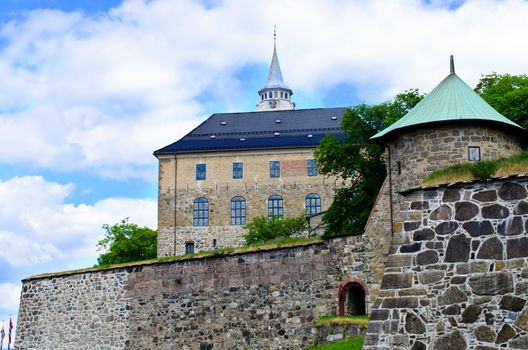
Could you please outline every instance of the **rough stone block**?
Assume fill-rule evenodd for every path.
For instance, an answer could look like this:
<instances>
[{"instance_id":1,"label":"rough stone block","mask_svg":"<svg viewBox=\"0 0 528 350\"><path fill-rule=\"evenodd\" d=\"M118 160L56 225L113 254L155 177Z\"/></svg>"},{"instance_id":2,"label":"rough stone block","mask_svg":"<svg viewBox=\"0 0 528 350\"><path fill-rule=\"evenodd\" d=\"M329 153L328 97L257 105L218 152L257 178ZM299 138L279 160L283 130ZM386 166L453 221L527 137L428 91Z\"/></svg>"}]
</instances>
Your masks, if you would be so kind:
<instances>
[{"instance_id":1,"label":"rough stone block","mask_svg":"<svg viewBox=\"0 0 528 350\"><path fill-rule=\"evenodd\" d=\"M411 210L422 210L429 209L429 202L427 201L413 201L415 202L411 202L410 207Z\"/></svg>"},{"instance_id":2,"label":"rough stone block","mask_svg":"<svg viewBox=\"0 0 528 350\"><path fill-rule=\"evenodd\" d=\"M507 182L502 184L498 191L498 195L500 199L507 200L512 200L523 199L528 196L527 190L521 185L517 183L511 182Z\"/></svg>"},{"instance_id":3,"label":"rough stone block","mask_svg":"<svg viewBox=\"0 0 528 350\"><path fill-rule=\"evenodd\" d=\"M528 202L524 201L520 201L516 206L514 209L513 214L516 215L523 215L528 214Z\"/></svg>"},{"instance_id":4,"label":"rough stone block","mask_svg":"<svg viewBox=\"0 0 528 350\"><path fill-rule=\"evenodd\" d=\"M452 221L448 221L438 224L435 228L435 230L436 234L441 235L445 235L453 233L459 226L458 222Z\"/></svg>"},{"instance_id":5,"label":"rough stone block","mask_svg":"<svg viewBox=\"0 0 528 350\"><path fill-rule=\"evenodd\" d=\"M522 257L528 257L528 237L520 237L522 238L514 239L509 239L506 243L507 258L510 259Z\"/></svg>"},{"instance_id":6,"label":"rough stone block","mask_svg":"<svg viewBox=\"0 0 528 350\"><path fill-rule=\"evenodd\" d=\"M457 264L456 266L456 270L457 274L468 275L466 274L475 273L481 273L488 272L489 270L490 263L486 262L478 261L476 262L470 262L466 264Z\"/></svg>"},{"instance_id":7,"label":"rough stone block","mask_svg":"<svg viewBox=\"0 0 528 350\"><path fill-rule=\"evenodd\" d=\"M415 243L406 245L402 245L400 248L400 252L403 253L411 253L415 252L420 251L421 247L421 242L417 242Z\"/></svg>"},{"instance_id":8,"label":"rough stone block","mask_svg":"<svg viewBox=\"0 0 528 350\"><path fill-rule=\"evenodd\" d=\"M404 230L407 231L413 231L419 228L422 224L422 222L420 221L406 221L408 222L404 222Z\"/></svg>"},{"instance_id":9,"label":"rough stone block","mask_svg":"<svg viewBox=\"0 0 528 350\"><path fill-rule=\"evenodd\" d=\"M445 275L445 272L441 271L423 271L425 272L420 272L418 275L418 279L421 284L425 285L437 283L438 281L442 280Z\"/></svg>"},{"instance_id":10,"label":"rough stone block","mask_svg":"<svg viewBox=\"0 0 528 350\"><path fill-rule=\"evenodd\" d=\"M407 313L405 320L405 330L407 333L414 334L421 334L425 333L426 329L424 322L416 315L412 313Z\"/></svg>"},{"instance_id":11,"label":"rough stone block","mask_svg":"<svg viewBox=\"0 0 528 350\"><path fill-rule=\"evenodd\" d=\"M473 293L480 295L491 295L504 294L509 293L513 291L513 283L512 274L509 272L491 272L485 274L469 277L469 283L470 287Z\"/></svg>"},{"instance_id":12,"label":"rough stone block","mask_svg":"<svg viewBox=\"0 0 528 350\"><path fill-rule=\"evenodd\" d=\"M516 296L508 295L504 295L501 300L500 303L500 308L506 310L517 312L521 311L524 307L526 303L526 300L522 298Z\"/></svg>"},{"instance_id":13,"label":"rough stone block","mask_svg":"<svg viewBox=\"0 0 528 350\"><path fill-rule=\"evenodd\" d=\"M426 265L434 264L438 262L439 258L438 256L438 252L434 250L427 250L417 254L416 259L416 264L421 266Z\"/></svg>"},{"instance_id":14,"label":"rough stone block","mask_svg":"<svg viewBox=\"0 0 528 350\"><path fill-rule=\"evenodd\" d=\"M428 228L425 228L414 232L413 235L413 240L416 241L432 240L435 236L435 232Z\"/></svg>"},{"instance_id":15,"label":"rough stone block","mask_svg":"<svg viewBox=\"0 0 528 350\"><path fill-rule=\"evenodd\" d=\"M446 252L444 262L467 262L469 258L471 248L470 245L471 239L462 234L458 235L450 237Z\"/></svg>"},{"instance_id":16,"label":"rough stone block","mask_svg":"<svg viewBox=\"0 0 528 350\"><path fill-rule=\"evenodd\" d=\"M411 266L413 257L412 255L391 255L387 258L386 267L404 267Z\"/></svg>"},{"instance_id":17,"label":"rough stone block","mask_svg":"<svg viewBox=\"0 0 528 350\"><path fill-rule=\"evenodd\" d=\"M526 336L523 336L510 340L508 344L510 348L517 349L528 349L528 336L524 335Z\"/></svg>"},{"instance_id":18,"label":"rough stone block","mask_svg":"<svg viewBox=\"0 0 528 350\"><path fill-rule=\"evenodd\" d=\"M518 216L514 216L516 217L510 217L505 220L498 225L497 230L498 234L507 236L516 235L523 233L523 221L522 217Z\"/></svg>"},{"instance_id":19,"label":"rough stone block","mask_svg":"<svg viewBox=\"0 0 528 350\"><path fill-rule=\"evenodd\" d=\"M467 343L461 332L457 330L453 332L436 338L433 343L433 350L467 350Z\"/></svg>"},{"instance_id":20,"label":"rough stone block","mask_svg":"<svg viewBox=\"0 0 528 350\"><path fill-rule=\"evenodd\" d=\"M412 285L412 281L413 273L391 273L389 274L385 274L382 281L380 289L391 289L410 288Z\"/></svg>"},{"instance_id":21,"label":"rough stone block","mask_svg":"<svg viewBox=\"0 0 528 350\"><path fill-rule=\"evenodd\" d=\"M514 322L514 325L520 328L525 331L528 331L528 308L526 309L525 309L519 314Z\"/></svg>"},{"instance_id":22,"label":"rough stone block","mask_svg":"<svg viewBox=\"0 0 528 350\"><path fill-rule=\"evenodd\" d=\"M451 286L444 291L443 295L439 296L438 299L438 303L440 306L447 305L455 304L467 301L468 299L465 293L455 286Z\"/></svg>"},{"instance_id":23,"label":"rough stone block","mask_svg":"<svg viewBox=\"0 0 528 350\"><path fill-rule=\"evenodd\" d=\"M489 202L496 201L497 197L497 194L495 190L483 190L485 191L478 192L473 194L472 199L476 200L480 202Z\"/></svg>"},{"instance_id":24,"label":"rough stone block","mask_svg":"<svg viewBox=\"0 0 528 350\"><path fill-rule=\"evenodd\" d=\"M499 204L491 204L493 205L486 206L481 209L482 213L482 217L486 219L502 219L507 218L510 214L509 209Z\"/></svg>"},{"instance_id":25,"label":"rough stone block","mask_svg":"<svg viewBox=\"0 0 528 350\"><path fill-rule=\"evenodd\" d=\"M391 309L400 308L407 309L412 308L416 308L418 305L418 298L416 297L393 297L391 298L385 298L382 302L382 307L385 308Z\"/></svg>"},{"instance_id":26,"label":"rough stone block","mask_svg":"<svg viewBox=\"0 0 528 350\"><path fill-rule=\"evenodd\" d=\"M478 318L482 310L481 306L477 305L469 305L464 311L461 316L461 319L462 323L474 323Z\"/></svg>"},{"instance_id":27,"label":"rough stone block","mask_svg":"<svg viewBox=\"0 0 528 350\"><path fill-rule=\"evenodd\" d=\"M503 343L512 338L517 334L515 330L508 324L504 324L498 334L495 343L499 344Z\"/></svg>"},{"instance_id":28,"label":"rough stone block","mask_svg":"<svg viewBox=\"0 0 528 350\"><path fill-rule=\"evenodd\" d=\"M492 224L489 220L484 220L486 221L470 221L463 224L463 228L473 237L477 237L487 235L493 234L495 232L494 228Z\"/></svg>"},{"instance_id":29,"label":"rough stone block","mask_svg":"<svg viewBox=\"0 0 528 350\"><path fill-rule=\"evenodd\" d=\"M461 221L465 221L469 220L473 218L479 213L479 209L478 206L473 203L469 202L457 202L455 205L455 219Z\"/></svg>"},{"instance_id":30,"label":"rough stone block","mask_svg":"<svg viewBox=\"0 0 528 350\"><path fill-rule=\"evenodd\" d=\"M499 260L503 259L503 250L504 250L502 242L496 237L491 237L482 243L477 255L477 259L486 259Z\"/></svg>"},{"instance_id":31,"label":"rough stone block","mask_svg":"<svg viewBox=\"0 0 528 350\"><path fill-rule=\"evenodd\" d=\"M460 200L460 190L458 189L448 189L444 191L444 193L442 199L443 202L455 202Z\"/></svg>"},{"instance_id":32,"label":"rough stone block","mask_svg":"<svg viewBox=\"0 0 528 350\"><path fill-rule=\"evenodd\" d=\"M475 328L474 333L477 340L481 341L490 342L494 342L496 338L496 332L491 327L487 326L479 326Z\"/></svg>"},{"instance_id":33,"label":"rough stone block","mask_svg":"<svg viewBox=\"0 0 528 350\"><path fill-rule=\"evenodd\" d=\"M450 206L446 205L441 205L441 206L434 210L430 215L430 219L433 220L451 220L452 216L452 210Z\"/></svg>"}]
</instances>

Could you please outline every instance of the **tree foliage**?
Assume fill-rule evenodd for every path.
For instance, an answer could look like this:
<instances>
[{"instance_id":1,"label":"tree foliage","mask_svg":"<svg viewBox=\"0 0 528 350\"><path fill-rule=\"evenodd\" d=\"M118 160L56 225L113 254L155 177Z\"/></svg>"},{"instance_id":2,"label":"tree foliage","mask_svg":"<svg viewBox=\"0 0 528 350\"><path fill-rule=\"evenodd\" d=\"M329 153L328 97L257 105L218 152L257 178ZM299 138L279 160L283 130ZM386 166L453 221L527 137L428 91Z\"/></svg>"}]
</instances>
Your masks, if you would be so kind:
<instances>
[{"instance_id":1,"label":"tree foliage","mask_svg":"<svg viewBox=\"0 0 528 350\"><path fill-rule=\"evenodd\" d=\"M516 75L491 73L487 75L483 75L474 90L487 102L501 114L522 126L528 129L528 76L524 75Z\"/></svg>"},{"instance_id":2,"label":"tree foliage","mask_svg":"<svg viewBox=\"0 0 528 350\"><path fill-rule=\"evenodd\" d=\"M341 126L343 133L339 135L327 134L315 151L315 157L318 162L320 172L328 176L336 176L342 179L346 187L337 190L333 202L323 217L326 227L326 235L335 235L362 234L363 230L375 201L379 190L386 176L386 170L383 147L371 141L370 137L393 123L402 117L424 97L418 90L413 89L397 95L393 100L375 105L362 104L346 109L343 115Z\"/></svg>"},{"instance_id":3,"label":"tree foliage","mask_svg":"<svg viewBox=\"0 0 528 350\"><path fill-rule=\"evenodd\" d=\"M302 232L307 229L307 221L303 214L297 217L287 218L282 218L275 216L269 219L263 216L256 217L250 222L243 227L248 231L244 237L247 244L259 243L278 238L288 237L294 234Z\"/></svg>"},{"instance_id":4,"label":"tree foliage","mask_svg":"<svg viewBox=\"0 0 528 350\"><path fill-rule=\"evenodd\" d=\"M133 223L128 222L128 217L120 222L111 226L106 224L101 227L106 231L104 239L100 240L97 245L97 251L105 250L97 259L99 265L105 265L123 263L152 259L156 257L157 251L157 232L147 227L140 227Z\"/></svg>"}]
</instances>

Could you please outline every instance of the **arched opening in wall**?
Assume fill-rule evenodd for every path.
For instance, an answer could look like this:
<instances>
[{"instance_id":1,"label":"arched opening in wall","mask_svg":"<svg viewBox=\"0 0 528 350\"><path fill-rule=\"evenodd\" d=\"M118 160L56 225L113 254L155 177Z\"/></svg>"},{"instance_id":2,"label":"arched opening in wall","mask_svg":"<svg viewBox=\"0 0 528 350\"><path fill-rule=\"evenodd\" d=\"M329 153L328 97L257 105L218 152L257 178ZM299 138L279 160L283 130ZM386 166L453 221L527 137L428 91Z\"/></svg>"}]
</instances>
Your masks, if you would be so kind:
<instances>
[{"instance_id":1,"label":"arched opening in wall","mask_svg":"<svg viewBox=\"0 0 528 350\"><path fill-rule=\"evenodd\" d=\"M359 283L351 282L346 284L340 288L339 299L339 316L352 315L366 315L366 294L364 289Z\"/></svg>"}]
</instances>

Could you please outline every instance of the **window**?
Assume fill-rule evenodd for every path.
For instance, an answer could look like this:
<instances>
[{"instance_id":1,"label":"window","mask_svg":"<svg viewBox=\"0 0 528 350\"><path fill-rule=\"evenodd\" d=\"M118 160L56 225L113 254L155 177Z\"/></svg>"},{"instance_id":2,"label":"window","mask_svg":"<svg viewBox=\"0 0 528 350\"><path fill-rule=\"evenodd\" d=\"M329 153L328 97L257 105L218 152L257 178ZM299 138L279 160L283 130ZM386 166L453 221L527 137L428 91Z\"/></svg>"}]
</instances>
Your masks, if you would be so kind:
<instances>
[{"instance_id":1,"label":"window","mask_svg":"<svg viewBox=\"0 0 528 350\"><path fill-rule=\"evenodd\" d=\"M468 149L468 159L471 161L480 161L481 159L480 147L476 146L469 146Z\"/></svg>"},{"instance_id":2,"label":"window","mask_svg":"<svg viewBox=\"0 0 528 350\"><path fill-rule=\"evenodd\" d=\"M280 177L280 161L270 161L270 178L276 178Z\"/></svg>"},{"instance_id":3,"label":"window","mask_svg":"<svg viewBox=\"0 0 528 350\"><path fill-rule=\"evenodd\" d=\"M288 99L288 93L285 93L285 98Z\"/></svg>"},{"instance_id":4,"label":"window","mask_svg":"<svg viewBox=\"0 0 528 350\"><path fill-rule=\"evenodd\" d=\"M313 194L308 194L305 199L306 214L309 215L317 214L321 212L321 200L319 194L315 194L311 193Z\"/></svg>"},{"instance_id":5,"label":"window","mask_svg":"<svg viewBox=\"0 0 528 350\"><path fill-rule=\"evenodd\" d=\"M397 164L397 174L400 175L401 175L402 172L402 168L401 161L398 161Z\"/></svg>"},{"instance_id":6,"label":"window","mask_svg":"<svg viewBox=\"0 0 528 350\"><path fill-rule=\"evenodd\" d=\"M277 216L281 218L283 218L283 198L277 195L273 195L268 198L268 218L272 218L273 216Z\"/></svg>"},{"instance_id":7,"label":"window","mask_svg":"<svg viewBox=\"0 0 528 350\"><path fill-rule=\"evenodd\" d=\"M238 196L231 199L231 225L245 225L246 223L246 201L244 197Z\"/></svg>"},{"instance_id":8,"label":"window","mask_svg":"<svg viewBox=\"0 0 528 350\"><path fill-rule=\"evenodd\" d=\"M186 242L185 245L185 254L193 254L194 252L194 243L192 242Z\"/></svg>"},{"instance_id":9,"label":"window","mask_svg":"<svg viewBox=\"0 0 528 350\"><path fill-rule=\"evenodd\" d=\"M213 239L213 248L216 248L217 246L217 239Z\"/></svg>"},{"instance_id":10,"label":"window","mask_svg":"<svg viewBox=\"0 0 528 350\"><path fill-rule=\"evenodd\" d=\"M206 180L206 164L196 164L196 179L197 181Z\"/></svg>"},{"instance_id":11,"label":"window","mask_svg":"<svg viewBox=\"0 0 528 350\"><path fill-rule=\"evenodd\" d=\"M283 98L284 96L284 94L281 90L280 95L280 97Z\"/></svg>"},{"instance_id":12,"label":"window","mask_svg":"<svg viewBox=\"0 0 528 350\"><path fill-rule=\"evenodd\" d=\"M232 166L233 166L233 179L243 179L243 163L241 162L234 162Z\"/></svg>"},{"instance_id":13,"label":"window","mask_svg":"<svg viewBox=\"0 0 528 350\"><path fill-rule=\"evenodd\" d=\"M278 96L278 94L276 90L274 93L274 97L277 98Z\"/></svg>"},{"instance_id":14,"label":"window","mask_svg":"<svg viewBox=\"0 0 528 350\"><path fill-rule=\"evenodd\" d=\"M199 197L194 200L193 211L193 225L196 226L208 226L209 203L207 199L203 197Z\"/></svg>"},{"instance_id":15,"label":"window","mask_svg":"<svg viewBox=\"0 0 528 350\"><path fill-rule=\"evenodd\" d=\"M318 174L318 170L317 161L313 159L309 159L308 161L307 159L307 175L310 176L317 176Z\"/></svg>"}]
</instances>

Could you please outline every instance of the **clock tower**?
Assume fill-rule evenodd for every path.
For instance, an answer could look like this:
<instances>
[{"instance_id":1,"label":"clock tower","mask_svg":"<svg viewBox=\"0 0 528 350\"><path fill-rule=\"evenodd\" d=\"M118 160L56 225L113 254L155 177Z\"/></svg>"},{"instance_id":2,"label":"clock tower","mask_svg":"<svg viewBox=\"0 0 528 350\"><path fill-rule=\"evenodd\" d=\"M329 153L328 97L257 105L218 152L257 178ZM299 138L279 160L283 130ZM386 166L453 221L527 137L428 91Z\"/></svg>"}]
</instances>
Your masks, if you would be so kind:
<instances>
[{"instance_id":1,"label":"clock tower","mask_svg":"<svg viewBox=\"0 0 528 350\"><path fill-rule=\"evenodd\" d=\"M291 102L292 90L284 83L278 59L276 47L276 33L274 30L274 47L272 59L269 70L267 83L258 93L260 97L260 100L256 107L256 111L292 110L295 108L295 104Z\"/></svg>"}]
</instances>

